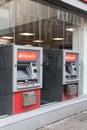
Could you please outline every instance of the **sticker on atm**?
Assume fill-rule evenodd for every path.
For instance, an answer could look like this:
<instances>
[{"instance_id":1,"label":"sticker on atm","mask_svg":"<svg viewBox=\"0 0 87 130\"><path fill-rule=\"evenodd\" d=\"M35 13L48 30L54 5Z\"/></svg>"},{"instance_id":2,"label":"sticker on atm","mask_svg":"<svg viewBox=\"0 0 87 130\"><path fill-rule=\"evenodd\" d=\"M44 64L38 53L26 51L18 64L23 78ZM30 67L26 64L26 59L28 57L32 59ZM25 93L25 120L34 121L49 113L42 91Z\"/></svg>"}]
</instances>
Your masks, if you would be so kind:
<instances>
[{"instance_id":1,"label":"sticker on atm","mask_svg":"<svg viewBox=\"0 0 87 130\"><path fill-rule=\"evenodd\" d=\"M23 61L21 60L26 61L28 60L29 61L35 61L37 58L38 52L34 52L22 51L18 51L17 58L17 60Z\"/></svg>"},{"instance_id":2,"label":"sticker on atm","mask_svg":"<svg viewBox=\"0 0 87 130\"><path fill-rule=\"evenodd\" d=\"M76 61L77 55L78 54L72 54L68 53L67 55L66 53L65 60L68 61Z\"/></svg>"}]
</instances>

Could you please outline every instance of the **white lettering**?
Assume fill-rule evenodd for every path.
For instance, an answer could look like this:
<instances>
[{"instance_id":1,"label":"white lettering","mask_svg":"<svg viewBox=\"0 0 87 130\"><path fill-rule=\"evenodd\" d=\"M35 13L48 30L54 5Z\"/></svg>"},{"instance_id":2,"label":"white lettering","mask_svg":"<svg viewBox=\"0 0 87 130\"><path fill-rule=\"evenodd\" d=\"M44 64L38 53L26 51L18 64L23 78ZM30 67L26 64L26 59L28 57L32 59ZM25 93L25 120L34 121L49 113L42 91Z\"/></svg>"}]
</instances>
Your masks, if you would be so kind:
<instances>
[{"instance_id":1,"label":"white lettering","mask_svg":"<svg viewBox=\"0 0 87 130\"><path fill-rule=\"evenodd\" d=\"M35 58L37 56L32 54L31 55L21 54L18 55L19 58L24 58L22 57L27 58Z\"/></svg>"},{"instance_id":2,"label":"white lettering","mask_svg":"<svg viewBox=\"0 0 87 130\"><path fill-rule=\"evenodd\" d=\"M71 60L69 59L75 60L75 57L71 56L66 56L66 59L68 59Z\"/></svg>"}]
</instances>

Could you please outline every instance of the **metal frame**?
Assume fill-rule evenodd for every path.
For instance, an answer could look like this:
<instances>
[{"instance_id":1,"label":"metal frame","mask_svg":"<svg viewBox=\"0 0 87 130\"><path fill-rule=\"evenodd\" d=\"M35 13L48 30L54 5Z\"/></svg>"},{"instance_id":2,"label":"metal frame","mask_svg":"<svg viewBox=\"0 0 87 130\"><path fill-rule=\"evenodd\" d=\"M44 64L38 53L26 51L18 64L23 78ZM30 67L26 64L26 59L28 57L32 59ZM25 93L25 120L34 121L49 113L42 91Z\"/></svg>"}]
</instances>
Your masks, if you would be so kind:
<instances>
[{"instance_id":1,"label":"metal frame","mask_svg":"<svg viewBox=\"0 0 87 130\"><path fill-rule=\"evenodd\" d=\"M51 104L49 106L49 104L40 108L39 109L24 113L12 116L7 117L2 119L0 119L0 130L20 130L18 129L25 130L35 130L48 124L50 124L54 122L70 116L77 113L87 110L87 96L83 96L79 97L79 98L64 102Z\"/></svg>"},{"instance_id":2,"label":"metal frame","mask_svg":"<svg viewBox=\"0 0 87 130\"><path fill-rule=\"evenodd\" d=\"M38 88L42 88L42 68L43 64L42 66L43 62L42 64L43 58L43 49L40 47L31 47L33 46L29 47L27 46L13 45L13 92L20 91L21 91L25 90L26 89L20 89L19 91L17 88L17 51L18 49L23 50L21 49L26 50L30 51L28 50L33 51L38 51L39 53L40 59L38 59L38 62L40 66L40 74L39 78L40 82L40 86L36 87ZM27 91L28 90L30 90L31 88L29 89L30 88L26 88ZM32 88L33 89L31 90L35 89L36 88Z\"/></svg>"}]
</instances>

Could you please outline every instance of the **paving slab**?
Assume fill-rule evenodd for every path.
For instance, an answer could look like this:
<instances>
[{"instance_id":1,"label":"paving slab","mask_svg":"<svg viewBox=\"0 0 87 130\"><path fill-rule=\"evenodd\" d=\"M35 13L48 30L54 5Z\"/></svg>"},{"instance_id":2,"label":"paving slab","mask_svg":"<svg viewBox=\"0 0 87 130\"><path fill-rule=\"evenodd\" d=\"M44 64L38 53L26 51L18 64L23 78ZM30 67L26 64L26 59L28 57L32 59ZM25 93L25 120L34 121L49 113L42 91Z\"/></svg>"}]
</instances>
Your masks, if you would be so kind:
<instances>
[{"instance_id":1,"label":"paving slab","mask_svg":"<svg viewBox=\"0 0 87 130\"><path fill-rule=\"evenodd\" d=\"M87 130L87 111L84 112L80 113L67 118L54 123L43 127L37 130Z\"/></svg>"}]
</instances>

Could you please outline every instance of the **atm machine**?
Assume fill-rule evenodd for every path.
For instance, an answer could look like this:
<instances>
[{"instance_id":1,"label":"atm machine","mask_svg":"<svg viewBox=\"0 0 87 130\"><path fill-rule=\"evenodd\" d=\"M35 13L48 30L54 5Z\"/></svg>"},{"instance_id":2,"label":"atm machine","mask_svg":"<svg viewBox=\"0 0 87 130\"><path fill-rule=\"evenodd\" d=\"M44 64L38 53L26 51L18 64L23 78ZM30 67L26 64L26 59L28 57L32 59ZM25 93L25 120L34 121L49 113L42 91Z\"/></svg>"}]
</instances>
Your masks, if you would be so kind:
<instances>
[{"instance_id":1,"label":"atm machine","mask_svg":"<svg viewBox=\"0 0 87 130\"><path fill-rule=\"evenodd\" d=\"M38 47L28 47L16 45L7 45L3 46L0 46L0 115L8 115L15 114L31 110L35 109L40 107L40 90L42 87L42 48Z\"/></svg>"},{"instance_id":2,"label":"atm machine","mask_svg":"<svg viewBox=\"0 0 87 130\"><path fill-rule=\"evenodd\" d=\"M63 96L62 100L65 100L63 101L74 98L78 96L79 79L79 66L80 68L79 59L79 52L72 50L63 50L63 78L62 82L63 86L63 94L62 98Z\"/></svg>"},{"instance_id":3,"label":"atm machine","mask_svg":"<svg viewBox=\"0 0 87 130\"><path fill-rule=\"evenodd\" d=\"M59 101L57 102L63 101L74 98L78 96L79 78L79 52L72 50L49 49L44 49L43 54L43 88L41 90L41 103L44 104L52 102L54 102Z\"/></svg>"}]
</instances>

